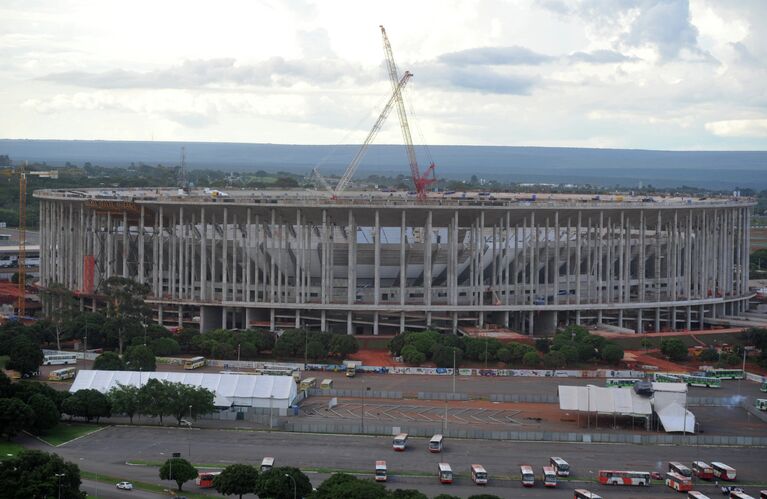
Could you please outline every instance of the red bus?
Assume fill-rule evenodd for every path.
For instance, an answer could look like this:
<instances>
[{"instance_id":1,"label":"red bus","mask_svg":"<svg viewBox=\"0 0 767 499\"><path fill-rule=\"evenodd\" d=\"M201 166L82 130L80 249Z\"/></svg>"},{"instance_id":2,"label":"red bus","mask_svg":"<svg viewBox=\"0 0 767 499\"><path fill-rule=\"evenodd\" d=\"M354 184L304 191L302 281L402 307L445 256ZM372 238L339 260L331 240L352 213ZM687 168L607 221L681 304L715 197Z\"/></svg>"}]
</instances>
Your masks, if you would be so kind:
<instances>
[{"instance_id":1,"label":"red bus","mask_svg":"<svg viewBox=\"0 0 767 499\"><path fill-rule=\"evenodd\" d=\"M543 483L545 487L557 487L557 476L555 468L550 466L545 466L542 468L543 476Z\"/></svg>"},{"instance_id":2,"label":"red bus","mask_svg":"<svg viewBox=\"0 0 767 499\"><path fill-rule=\"evenodd\" d=\"M678 492L686 492L691 491L693 487L691 479L681 475L675 472L669 472L666 476L665 483L668 487Z\"/></svg>"},{"instance_id":3,"label":"red bus","mask_svg":"<svg viewBox=\"0 0 767 499\"><path fill-rule=\"evenodd\" d=\"M520 468L521 479L523 487L533 487L535 484L535 476L533 472L533 468L528 465L521 465Z\"/></svg>"},{"instance_id":4,"label":"red bus","mask_svg":"<svg viewBox=\"0 0 767 499\"><path fill-rule=\"evenodd\" d=\"M692 464L693 474L700 479L705 480L712 480L714 477L714 471L712 467L708 463L701 461L694 461Z\"/></svg>"},{"instance_id":5,"label":"red bus","mask_svg":"<svg viewBox=\"0 0 767 499\"><path fill-rule=\"evenodd\" d=\"M217 476L222 472L218 471L216 472L199 472L198 476L195 480L196 485L200 488L212 488L214 479Z\"/></svg>"},{"instance_id":6,"label":"red bus","mask_svg":"<svg viewBox=\"0 0 767 499\"><path fill-rule=\"evenodd\" d=\"M733 468L721 462L712 462L711 464L713 469L714 477L722 480L729 481L734 481L736 478L736 470Z\"/></svg>"},{"instance_id":7,"label":"red bus","mask_svg":"<svg viewBox=\"0 0 767 499\"><path fill-rule=\"evenodd\" d=\"M651 477L649 472L633 471L624 471L600 470L598 476L599 482L604 485L626 485L649 486Z\"/></svg>"}]
</instances>

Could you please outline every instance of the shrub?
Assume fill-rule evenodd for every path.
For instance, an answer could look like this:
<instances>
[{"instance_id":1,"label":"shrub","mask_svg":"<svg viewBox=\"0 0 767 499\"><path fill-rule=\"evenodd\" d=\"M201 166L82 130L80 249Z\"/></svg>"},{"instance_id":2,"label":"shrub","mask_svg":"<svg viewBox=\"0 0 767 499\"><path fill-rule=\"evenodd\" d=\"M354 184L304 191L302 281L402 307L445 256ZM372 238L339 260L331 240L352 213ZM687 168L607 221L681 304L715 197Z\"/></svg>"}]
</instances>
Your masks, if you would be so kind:
<instances>
[{"instance_id":1,"label":"shrub","mask_svg":"<svg viewBox=\"0 0 767 499\"><path fill-rule=\"evenodd\" d=\"M616 365L623 359L624 355L624 351L619 345L612 343L606 345L603 349L601 354L603 359L610 364Z\"/></svg>"},{"instance_id":2,"label":"shrub","mask_svg":"<svg viewBox=\"0 0 767 499\"><path fill-rule=\"evenodd\" d=\"M426 356L415 347L412 345L406 345L402 350L401 354L403 359L405 363L415 365L420 365L426 360Z\"/></svg>"},{"instance_id":3,"label":"shrub","mask_svg":"<svg viewBox=\"0 0 767 499\"><path fill-rule=\"evenodd\" d=\"M684 343L679 338L671 338L665 339L661 342L661 353L671 360L678 361L686 360L687 356L688 350Z\"/></svg>"},{"instance_id":4,"label":"shrub","mask_svg":"<svg viewBox=\"0 0 767 499\"><path fill-rule=\"evenodd\" d=\"M538 355L535 351L529 351L524 354L522 361L523 364L528 367L537 367L540 363L540 359Z\"/></svg>"},{"instance_id":5,"label":"shrub","mask_svg":"<svg viewBox=\"0 0 767 499\"><path fill-rule=\"evenodd\" d=\"M718 362L720 359L720 355L718 351L714 348L705 348L701 353L699 357L700 361L714 362Z\"/></svg>"}]
</instances>

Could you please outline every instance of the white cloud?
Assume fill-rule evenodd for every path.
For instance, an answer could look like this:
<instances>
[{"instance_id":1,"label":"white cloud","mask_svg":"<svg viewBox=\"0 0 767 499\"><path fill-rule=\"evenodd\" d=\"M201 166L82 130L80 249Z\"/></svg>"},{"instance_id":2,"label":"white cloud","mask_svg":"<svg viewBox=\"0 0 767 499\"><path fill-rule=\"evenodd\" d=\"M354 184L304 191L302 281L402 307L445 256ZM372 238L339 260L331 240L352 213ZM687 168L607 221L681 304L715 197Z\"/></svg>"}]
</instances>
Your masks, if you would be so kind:
<instances>
[{"instance_id":1,"label":"white cloud","mask_svg":"<svg viewBox=\"0 0 767 499\"><path fill-rule=\"evenodd\" d=\"M724 137L755 137L767 139L767 118L751 119L727 120L706 123L705 128L713 134Z\"/></svg>"},{"instance_id":2,"label":"white cloud","mask_svg":"<svg viewBox=\"0 0 767 499\"><path fill-rule=\"evenodd\" d=\"M379 23L386 27L399 68L415 73L405 97L418 114L412 119L428 143L523 145L606 145L618 147L683 149L687 147L765 149L763 122L767 100L767 3L762 0L548 0L544 1L460 0L392 0L386 3L234 0L223 4L138 0L129 5L112 0L42 0L23 2L9 0L0 4L4 28L0 36L0 105L5 117L0 123L0 137L84 139L118 139L217 140L293 143L335 143L362 139L391 92L383 59ZM395 114L381 132L379 142L401 142Z\"/></svg>"}]
</instances>

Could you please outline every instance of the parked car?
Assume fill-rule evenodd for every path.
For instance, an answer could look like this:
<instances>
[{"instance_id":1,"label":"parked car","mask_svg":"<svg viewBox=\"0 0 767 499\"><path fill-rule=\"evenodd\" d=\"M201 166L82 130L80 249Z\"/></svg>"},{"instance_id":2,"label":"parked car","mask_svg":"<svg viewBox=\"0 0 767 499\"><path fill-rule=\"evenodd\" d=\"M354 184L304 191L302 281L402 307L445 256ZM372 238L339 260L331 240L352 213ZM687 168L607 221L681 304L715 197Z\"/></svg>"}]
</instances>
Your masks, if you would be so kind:
<instances>
[{"instance_id":1,"label":"parked car","mask_svg":"<svg viewBox=\"0 0 767 499\"><path fill-rule=\"evenodd\" d=\"M123 481L116 484L116 488L123 490L131 490L133 489L133 485L131 482Z\"/></svg>"},{"instance_id":2,"label":"parked car","mask_svg":"<svg viewBox=\"0 0 767 499\"><path fill-rule=\"evenodd\" d=\"M652 471L654 472L650 472L651 478L651 479L658 480L662 480L664 479L661 473L656 471Z\"/></svg>"}]
</instances>

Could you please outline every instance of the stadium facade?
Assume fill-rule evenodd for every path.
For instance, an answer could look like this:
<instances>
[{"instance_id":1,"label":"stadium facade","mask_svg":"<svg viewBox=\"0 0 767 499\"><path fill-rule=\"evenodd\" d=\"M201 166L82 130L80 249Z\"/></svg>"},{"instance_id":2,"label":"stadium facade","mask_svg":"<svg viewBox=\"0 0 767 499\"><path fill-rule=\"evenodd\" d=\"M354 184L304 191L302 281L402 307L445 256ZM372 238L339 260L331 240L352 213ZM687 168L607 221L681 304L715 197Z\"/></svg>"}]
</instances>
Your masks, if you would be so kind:
<instances>
[{"instance_id":1,"label":"stadium facade","mask_svg":"<svg viewBox=\"0 0 767 499\"><path fill-rule=\"evenodd\" d=\"M123 189L114 191L39 190L33 195L40 201L41 285L62 284L77 293L84 306L96 306L99 284L111 276L128 277L148 285L156 322L167 325L198 326L204 331L221 327L306 327L322 330L383 334L426 327L455 332L466 327L504 327L531 334L547 334L566 324L596 324L640 332L702 328L708 322L744 313L748 300L749 225L754 202L744 199L635 198L620 196L603 196L452 193L420 201L405 192L350 192L337 199L312 191L228 191L157 189Z\"/></svg>"}]
</instances>

